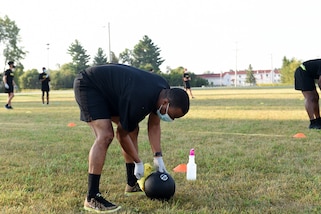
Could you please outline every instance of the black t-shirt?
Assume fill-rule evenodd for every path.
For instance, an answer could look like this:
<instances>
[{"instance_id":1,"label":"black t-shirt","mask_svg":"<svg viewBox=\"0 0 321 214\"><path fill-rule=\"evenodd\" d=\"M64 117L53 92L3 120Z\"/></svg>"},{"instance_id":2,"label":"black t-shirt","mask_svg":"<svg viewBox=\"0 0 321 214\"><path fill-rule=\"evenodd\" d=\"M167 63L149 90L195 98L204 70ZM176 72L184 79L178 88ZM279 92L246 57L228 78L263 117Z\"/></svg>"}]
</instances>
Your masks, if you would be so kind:
<instances>
[{"instance_id":1,"label":"black t-shirt","mask_svg":"<svg viewBox=\"0 0 321 214\"><path fill-rule=\"evenodd\" d=\"M315 79L318 79L321 74L321 59L315 59L313 60L309 60L302 63L305 67L306 71Z\"/></svg>"},{"instance_id":2,"label":"black t-shirt","mask_svg":"<svg viewBox=\"0 0 321 214\"><path fill-rule=\"evenodd\" d=\"M4 74L6 77L7 85L8 83L9 87L12 87L13 85L14 74L12 70L11 69L7 69L4 73Z\"/></svg>"},{"instance_id":3,"label":"black t-shirt","mask_svg":"<svg viewBox=\"0 0 321 214\"><path fill-rule=\"evenodd\" d=\"M90 67L83 72L84 79L90 80L87 82L93 87L99 90L106 100L111 116L120 116L120 122L125 130L132 131L137 127L139 122L143 120L148 114L152 112L156 113L157 108L156 104L161 90L170 88L166 80L159 75L124 65L116 64L110 64L102 66Z\"/></svg>"},{"instance_id":4,"label":"black t-shirt","mask_svg":"<svg viewBox=\"0 0 321 214\"><path fill-rule=\"evenodd\" d=\"M44 72L42 73L40 73L39 76L39 80L44 80L42 81L41 82L42 85L41 89L44 90L49 90L49 85L50 79L49 75L47 78L47 74Z\"/></svg>"},{"instance_id":5,"label":"black t-shirt","mask_svg":"<svg viewBox=\"0 0 321 214\"><path fill-rule=\"evenodd\" d=\"M189 73L185 73L184 72L183 77L187 79L184 79L184 82L188 82L190 77Z\"/></svg>"}]
</instances>

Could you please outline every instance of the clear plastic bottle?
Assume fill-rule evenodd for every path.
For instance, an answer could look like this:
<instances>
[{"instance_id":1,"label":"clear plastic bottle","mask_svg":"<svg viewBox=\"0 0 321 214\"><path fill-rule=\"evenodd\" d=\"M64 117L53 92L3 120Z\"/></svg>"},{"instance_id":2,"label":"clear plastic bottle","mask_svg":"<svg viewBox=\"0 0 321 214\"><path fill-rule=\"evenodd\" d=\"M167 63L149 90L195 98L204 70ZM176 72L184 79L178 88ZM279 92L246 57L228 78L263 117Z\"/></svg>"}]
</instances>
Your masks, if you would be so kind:
<instances>
[{"instance_id":1,"label":"clear plastic bottle","mask_svg":"<svg viewBox=\"0 0 321 214\"><path fill-rule=\"evenodd\" d=\"M187 164L187 171L186 176L187 180L196 180L197 168L197 166L195 162L195 153L194 148L190 150L189 159L188 163Z\"/></svg>"}]
</instances>

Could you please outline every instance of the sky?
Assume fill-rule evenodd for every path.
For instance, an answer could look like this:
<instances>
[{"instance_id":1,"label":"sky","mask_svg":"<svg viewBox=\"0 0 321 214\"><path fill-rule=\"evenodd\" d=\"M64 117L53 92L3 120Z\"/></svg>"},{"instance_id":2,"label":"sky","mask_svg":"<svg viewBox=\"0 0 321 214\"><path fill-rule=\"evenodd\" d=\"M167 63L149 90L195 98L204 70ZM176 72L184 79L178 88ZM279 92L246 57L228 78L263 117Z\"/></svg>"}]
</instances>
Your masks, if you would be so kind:
<instances>
[{"instance_id":1,"label":"sky","mask_svg":"<svg viewBox=\"0 0 321 214\"><path fill-rule=\"evenodd\" d=\"M117 56L127 48L132 49L146 34L161 51L159 56L166 61L160 67L162 71L166 71L166 67L175 68L181 66L196 74L207 72L219 73L231 70L243 70L248 68L250 64L254 70L281 68L283 57L294 58L302 61L321 57L321 47L320 10L321 0L195 0L90 0L0 0L0 17L8 16L20 29L20 45L28 52L25 58L21 61L26 70L35 68L40 71L43 66L55 70L60 65L71 62L71 58L67 51L69 46L77 39L91 57L90 63L100 47L107 53L111 49ZM0 60L4 62L1 52ZM108 32L108 23L110 27Z\"/></svg>"}]
</instances>

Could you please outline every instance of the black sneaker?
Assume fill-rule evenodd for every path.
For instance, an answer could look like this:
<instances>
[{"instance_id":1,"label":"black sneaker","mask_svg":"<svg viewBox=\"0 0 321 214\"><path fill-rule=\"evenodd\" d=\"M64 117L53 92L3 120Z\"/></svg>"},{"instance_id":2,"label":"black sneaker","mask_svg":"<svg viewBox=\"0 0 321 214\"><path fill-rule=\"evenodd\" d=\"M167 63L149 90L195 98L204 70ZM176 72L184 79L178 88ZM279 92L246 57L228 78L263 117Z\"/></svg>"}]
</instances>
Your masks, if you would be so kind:
<instances>
[{"instance_id":1,"label":"black sneaker","mask_svg":"<svg viewBox=\"0 0 321 214\"><path fill-rule=\"evenodd\" d=\"M118 211L122 207L111 203L103 198L103 197L100 193L96 193L98 194L93 198L92 197L88 203L87 197L85 200L84 204L84 208L85 210L94 212L99 213L110 213Z\"/></svg>"},{"instance_id":2,"label":"black sneaker","mask_svg":"<svg viewBox=\"0 0 321 214\"><path fill-rule=\"evenodd\" d=\"M321 129L321 125L319 117L318 119L316 119L310 120L309 130L310 129Z\"/></svg>"},{"instance_id":3,"label":"black sneaker","mask_svg":"<svg viewBox=\"0 0 321 214\"><path fill-rule=\"evenodd\" d=\"M125 196L132 196L137 195L135 196L140 195L145 195L145 194L141 189L139 186L139 185L136 181L136 184L132 187L127 184L125 188Z\"/></svg>"},{"instance_id":4,"label":"black sneaker","mask_svg":"<svg viewBox=\"0 0 321 214\"><path fill-rule=\"evenodd\" d=\"M7 104L5 106L6 109L12 109L12 107Z\"/></svg>"}]
</instances>

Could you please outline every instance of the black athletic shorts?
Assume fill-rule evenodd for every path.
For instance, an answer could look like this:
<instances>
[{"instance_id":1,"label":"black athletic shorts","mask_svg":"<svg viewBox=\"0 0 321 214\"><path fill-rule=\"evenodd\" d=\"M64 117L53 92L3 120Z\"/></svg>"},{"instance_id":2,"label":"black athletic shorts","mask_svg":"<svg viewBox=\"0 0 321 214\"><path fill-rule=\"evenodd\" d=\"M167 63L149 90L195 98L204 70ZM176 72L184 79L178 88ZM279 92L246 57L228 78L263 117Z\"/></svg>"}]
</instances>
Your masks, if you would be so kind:
<instances>
[{"instance_id":1,"label":"black athletic shorts","mask_svg":"<svg viewBox=\"0 0 321 214\"><path fill-rule=\"evenodd\" d=\"M12 84L9 84L9 89L6 89L5 87L5 93L13 93L14 92L14 88Z\"/></svg>"},{"instance_id":2,"label":"black athletic shorts","mask_svg":"<svg viewBox=\"0 0 321 214\"><path fill-rule=\"evenodd\" d=\"M188 81L186 81L184 82L185 86L186 89L190 89L191 87L190 86L190 82Z\"/></svg>"},{"instance_id":3,"label":"black athletic shorts","mask_svg":"<svg viewBox=\"0 0 321 214\"><path fill-rule=\"evenodd\" d=\"M298 67L295 72L295 90L308 91L312 91L316 89L315 82L315 78L311 77L307 72L300 67Z\"/></svg>"},{"instance_id":4,"label":"black athletic shorts","mask_svg":"<svg viewBox=\"0 0 321 214\"><path fill-rule=\"evenodd\" d=\"M44 92L49 92L50 90L49 86L42 86L41 90Z\"/></svg>"},{"instance_id":5,"label":"black athletic shorts","mask_svg":"<svg viewBox=\"0 0 321 214\"><path fill-rule=\"evenodd\" d=\"M79 106L80 110L80 118L82 121L89 122L93 120L102 119L111 119L111 117L107 103L100 91L99 91L80 73L75 79L74 82L74 88L75 98Z\"/></svg>"}]
</instances>

